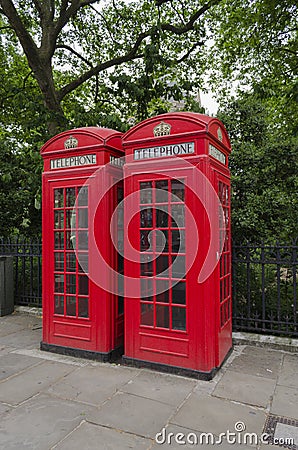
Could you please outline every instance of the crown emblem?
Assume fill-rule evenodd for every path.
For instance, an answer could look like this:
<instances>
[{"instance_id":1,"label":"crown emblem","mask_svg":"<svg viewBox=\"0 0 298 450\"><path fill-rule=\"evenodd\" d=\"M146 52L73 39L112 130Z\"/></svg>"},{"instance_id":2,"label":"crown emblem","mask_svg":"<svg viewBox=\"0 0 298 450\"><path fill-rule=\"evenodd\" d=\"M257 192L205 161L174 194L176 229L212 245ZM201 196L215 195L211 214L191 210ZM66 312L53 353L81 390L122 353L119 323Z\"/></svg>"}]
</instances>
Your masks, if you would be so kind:
<instances>
[{"instance_id":1,"label":"crown emblem","mask_svg":"<svg viewBox=\"0 0 298 450\"><path fill-rule=\"evenodd\" d=\"M166 123L162 121L162 122L155 127L154 128L153 130L154 136L162 136L169 135L171 130L171 125Z\"/></svg>"},{"instance_id":2,"label":"crown emblem","mask_svg":"<svg viewBox=\"0 0 298 450\"><path fill-rule=\"evenodd\" d=\"M223 137L221 129L222 128L218 128L217 131L217 135L219 140L222 141L223 139Z\"/></svg>"},{"instance_id":3,"label":"crown emblem","mask_svg":"<svg viewBox=\"0 0 298 450\"><path fill-rule=\"evenodd\" d=\"M64 141L64 145L65 149L67 149L76 148L78 145L78 141L75 137L71 136L69 136L69 138Z\"/></svg>"}]
</instances>

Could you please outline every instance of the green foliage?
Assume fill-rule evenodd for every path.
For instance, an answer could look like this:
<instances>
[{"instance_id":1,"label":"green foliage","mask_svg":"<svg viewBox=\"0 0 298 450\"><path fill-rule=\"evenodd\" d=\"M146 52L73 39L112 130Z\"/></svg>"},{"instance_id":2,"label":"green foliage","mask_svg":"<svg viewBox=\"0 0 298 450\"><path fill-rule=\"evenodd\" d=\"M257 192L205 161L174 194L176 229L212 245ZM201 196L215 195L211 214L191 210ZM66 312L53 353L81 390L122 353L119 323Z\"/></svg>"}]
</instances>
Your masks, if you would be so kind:
<instances>
[{"instance_id":1,"label":"green foliage","mask_svg":"<svg viewBox=\"0 0 298 450\"><path fill-rule=\"evenodd\" d=\"M0 208L1 212L0 219L0 232L1 236L8 236L18 234L25 234L31 236L35 236L40 235L40 222L41 224L40 210L36 209L36 199L40 192L40 172L41 166L38 153L28 150L24 151L21 147L18 142L12 143L12 140L5 137L1 133L0 138Z\"/></svg>"},{"instance_id":2,"label":"green foliage","mask_svg":"<svg viewBox=\"0 0 298 450\"><path fill-rule=\"evenodd\" d=\"M250 86L261 83L266 79L274 82L278 80L285 84L297 80L298 14L297 2L293 0L222 0L219 5L210 10L210 29L213 35L213 43L210 53L210 64L214 70L211 78L224 97L232 86L231 81L243 86ZM267 89L271 88L269 82ZM216 72L217 76L213 77Z\"/></svg>"},{"instance_id":3,"label":"green foliage","mask_svg":"<svg viewBox=\"0 0 298 450\"><path fill-rule=\"evenodd\" d=\"M245 93L225 107L219 115L227 127L232 143L232 152L230 160L233 187L232 206L232 220L234 239L239 240L245 238L253 241L268 240L291 240L297 236L298 207L298 165L297 161L298 147L298 137L294 134L295 123L289 123L281 116L278 123L273 121L272 114L272 98L261 99L256 93Z\"/></svg>"}]
</instances>

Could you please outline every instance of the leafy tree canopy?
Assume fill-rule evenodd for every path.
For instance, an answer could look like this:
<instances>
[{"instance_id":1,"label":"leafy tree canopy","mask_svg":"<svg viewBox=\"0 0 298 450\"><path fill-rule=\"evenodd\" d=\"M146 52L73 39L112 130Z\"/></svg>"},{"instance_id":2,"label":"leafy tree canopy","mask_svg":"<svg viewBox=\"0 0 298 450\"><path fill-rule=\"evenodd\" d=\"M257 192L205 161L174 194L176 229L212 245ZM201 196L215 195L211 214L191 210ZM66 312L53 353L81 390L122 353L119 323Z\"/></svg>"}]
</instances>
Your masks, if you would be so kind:
<instances>
[{"instance_id":1,"label":"leafy tree canopy","mask_svg":"<svg viewBox=\"0 0 298 450\"><path fill-rule=\"evenodd\" d=\"M234 239L242 241L244 238L252 241L269 240L288 240L297 238L298 208L298 164L297 160L298 148L298 137L295 131L296 125L283 120L284 116L277 123L272 120L272 108L271 99L260 97L258 92L246 92L233 101L227 102L224 109L219 113L219 117L224 121L230 136L233 150L230 159L230 165L232 176L233 193L232 198L232 222Z\"/></svg>"},{"instance_id":2,"label":"leafy tree canopy","mask_svg":"<svg viewBox=\"0 0 298 450\"><path fill-rule=\"evenodd\" d=\"M126 2L119 0L102 1L90 0L34 0L29 2L22 0L0 0L0 11L4 25L4 40L19 42L26 57L30 68L42 94L43 102L50 116L48 123L49 133L56 133L60 125L66 126L70 101L74 92L81 97L80 107L86 109L90 100L89 93L93 93L95 102L113 103L115 93L119 96L132 98L135 105L138 118L142 118L147 112L147 106L151 99L159 97L174 86L177 92L193 90L204 71L204 66L199 49L203 48L207 38L207 21L203 20L207 11L221 0L197 1L185 4L178 0L147 0ZM84 86L84 94L79 90Z\"/></svg>"}]
</instances>

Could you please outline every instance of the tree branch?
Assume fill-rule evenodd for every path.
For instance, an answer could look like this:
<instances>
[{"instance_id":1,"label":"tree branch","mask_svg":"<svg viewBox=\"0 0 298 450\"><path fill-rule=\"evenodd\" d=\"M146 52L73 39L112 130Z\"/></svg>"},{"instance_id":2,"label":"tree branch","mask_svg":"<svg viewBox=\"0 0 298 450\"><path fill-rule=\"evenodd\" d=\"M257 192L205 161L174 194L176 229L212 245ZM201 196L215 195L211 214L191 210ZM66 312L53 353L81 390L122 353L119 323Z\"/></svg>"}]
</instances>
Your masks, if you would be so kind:
<instances>
[{"instance_id":1,"label":"tree branch","mask_svg":"<svg viewBox=\"0 0 298 450\"><path fill-rule=\"evenodd\" d=\"M213 6L220 3L223 0L211 0L203 6L191 16L190 20L183 26L182 27L178 27L174 25L166 23L162 23L160 26L162 30L171 32L178 35L184 34L193 29L195 22L209 9Z\"/></svg>"},{"instance_id":2,"label":"tree branch","mask_svg":"<svg viewBox=\"0 0 298 450\"><path fill-rule=\"evenodd\" d=\"M68 45L64 44L57 44L56 48L59 49L65 49L72 53L84 62L90 67L92 68L93 66L85 57L78 53L78 52Z\"/></svg>"},{"instance_id":3,"label":"tree branch","mask_svg":"<svg viewBox=\"0 0 298 450\"><path fill-rule=\"evenodd\" d=\"M32 62L35 60L39 60L38 49L32 38L26 29L13 4L11 0L0 0L0 4L3 12L6 17L13 28L23 48L31 68L34 69Z\"/></svg>"},{"instance_id":4,"label":"tree branch","mask_svg":"<svg viewBox=\"0 0 298 450\"><path fill-rule=\"evenodd\" d=\"M80 3L80 8L82 5L82 7L93 4L94 3L99 0L81 0Z\"/></svg>"},{"instance_id":5,"label":"tree branch","mask_svg":"<svg viewBox=\"0 0 298 450\"><path fill-rule=\"evenodd\" d=\"M117 66L123 63L138 59L143 57L143 54L130 55L130 53L120 57L114 58L111 60L100 64L87 71L71 82L59 90L57 96L60 102L67 94L71 92L77 88L85 82L94 76L107 69L114 66Z\"/></svg>"},{"instance_id":6,"label":"tree branch","mask_svg":"<svg viewBox=\"0 0 298 450\"><path fill-rule=\"evenodd\" d=\"M33 0L33 2L40 16L41 17L43 13L42 8L42 7L39 0Z\"/></svg>"},{"instance_id":7,"label":"tree branch","mask_svg":"<svg viewBox=\"0 0 298 450\"><path fill-rule=\"evenodd\" d=\"M74 90L90 78L111 67L117 66L123 63L131 61L143 57L143 55L137 53L140 46L144 40L146 38L152 34L152 28L146 32L140 33L131 49L125 54L95 66L82 74L76 79L69 83L59 90L58 95L58 100L61 101L66 95ZM171 24L161 24L161 28L165 31L168 31L178 35L184 34L191 30L198 19L212 6L221 2L223 0L211 0L207 3L191 16L190 20L182 27L177 27ZM194 45L186 55L182 56L182 60L186 59L190 52L194 50ZM94 0L90 0L87 4L91 4ZM202 45L202 42L195 44L198 45Z\"/></svg>"},{"instance_id":8,"label":"tree branch","mask_svg":"<svg viewBox=\"0 0 298 450\"><path fill-rule=\"evenodd\" d=\"M104 22L108 31L109 35L111 39L115 44L120 45L114 38L113 33L111 30L109 25L105 17L98 11L92 6L89 7L95 12L95 13L99 15Z\"/></svg>"},{"instance_id":9,"label":"tree branch","mask_svg":"<svg viewBox=\"0 0 298 450\"><path fill-rule=\"evenodd\" d=\"M204 42L198 42L194 44L193 45L181 58L179 58L176 62L177 64L182 62L188 58L189 56L197 47L205 45L204 44Z\"/></svg>"}]
</instances>

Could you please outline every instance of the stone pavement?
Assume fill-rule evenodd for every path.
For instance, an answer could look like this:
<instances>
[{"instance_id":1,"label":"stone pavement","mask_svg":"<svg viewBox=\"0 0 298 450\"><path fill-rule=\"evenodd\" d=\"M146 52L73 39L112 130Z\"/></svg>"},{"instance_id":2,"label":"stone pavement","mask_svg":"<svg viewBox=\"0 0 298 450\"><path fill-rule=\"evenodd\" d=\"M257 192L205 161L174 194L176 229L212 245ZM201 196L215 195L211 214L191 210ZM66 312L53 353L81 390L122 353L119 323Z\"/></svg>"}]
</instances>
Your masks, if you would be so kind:
<instances>
[{"instance_id":1,"label":"stone pavement","mask_svg":"<svg viewBox=\"0 0 298 450\"><path fill-rule=\"evenodd\" d=\"M122 450L131 449L150 449L217 448L221 450L234 449L298 448L298 354L243 345L235 346L232 355L212 381L201 381L140 369L73 358L40 351L41 320L37 317L17 313L0 318L0 450L45 449L73 450L98 449ZM264 440L276 439L280 446L257 442L265 430Z\"/></svg>"}]
</instances>

